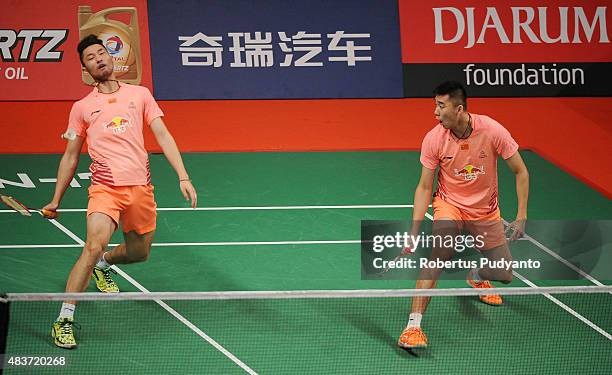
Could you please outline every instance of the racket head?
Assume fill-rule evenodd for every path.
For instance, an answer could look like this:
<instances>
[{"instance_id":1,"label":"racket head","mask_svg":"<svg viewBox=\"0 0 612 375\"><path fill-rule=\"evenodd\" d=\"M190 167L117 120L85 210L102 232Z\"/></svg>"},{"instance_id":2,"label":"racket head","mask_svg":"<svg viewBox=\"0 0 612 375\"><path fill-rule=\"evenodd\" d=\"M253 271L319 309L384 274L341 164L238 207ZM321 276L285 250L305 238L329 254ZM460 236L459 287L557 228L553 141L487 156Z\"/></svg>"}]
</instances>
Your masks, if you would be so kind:
<instances>
[{"instance_id":1,"label":"racket head","mask_svg":"<svg viewBox=\"0 0 612 375\"><path fill-rule=\"evenodd\" d=\"M28 207L11 196L1 195L0 194L0 198L4 204L24 216L33 216L28 208Z\"/></svg>"}]
</instances>

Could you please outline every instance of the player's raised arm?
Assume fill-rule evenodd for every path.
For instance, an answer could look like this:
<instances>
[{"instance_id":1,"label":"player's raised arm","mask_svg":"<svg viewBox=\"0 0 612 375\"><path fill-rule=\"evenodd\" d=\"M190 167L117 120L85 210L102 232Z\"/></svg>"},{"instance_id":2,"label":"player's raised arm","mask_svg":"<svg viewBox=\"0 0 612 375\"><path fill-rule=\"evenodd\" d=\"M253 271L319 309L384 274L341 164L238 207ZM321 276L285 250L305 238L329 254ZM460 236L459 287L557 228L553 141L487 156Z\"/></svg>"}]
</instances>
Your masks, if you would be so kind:
<instances>
[{"instance_id":1,"label":"player's raised arm","mask_svg":"<svg viewBox=\"0 0 612 375\"><path fill-rule=\"evenodd\" d=\"M197 207L197 194L195 189L192 184L187 172L184 166L181 155L173 137L168 130L161 117L154 118L150 125L157 141L169 162L178 175L181 191L186 200L190 200L193 208Z\"/></svg>"},{"instance_id":2,"label":"player's raised arm","mask_svg":"<svg viewBox=\"0 0 612 375\"><path fill-rule=\"evenodd\" d=\"M50 203L43 207L43 209L54 211L58 208L65 192L71 181L76 170L79 159L82 146L84 142L84 138L79 136L75 136L74 139L67 139L67 143L66 148L59 165L57 175L57 179L53 198Z\"/></svg>"}]
</instances>

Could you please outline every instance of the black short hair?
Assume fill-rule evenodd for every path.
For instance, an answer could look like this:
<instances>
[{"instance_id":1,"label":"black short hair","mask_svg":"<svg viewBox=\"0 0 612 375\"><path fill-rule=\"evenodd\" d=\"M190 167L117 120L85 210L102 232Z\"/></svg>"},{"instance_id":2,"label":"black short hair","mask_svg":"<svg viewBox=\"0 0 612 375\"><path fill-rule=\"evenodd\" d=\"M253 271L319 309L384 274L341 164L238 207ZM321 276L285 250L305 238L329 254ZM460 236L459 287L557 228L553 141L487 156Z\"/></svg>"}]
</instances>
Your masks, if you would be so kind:
<instances>
[{"instance_id":1,"label":"black short hair","mask_svg":"<svg viewBox=\"0 0 612 375\"><path fill-rule=\"evenodd\" d=\"M456 105L463 105L465 111L467 108L467 94L465 89L463 85L456 81L447 81L442 83L435 88L433 92L434 96L443 95L448 95L452 102Z\"/></svg>"},{"instance_id":2,"label":"black short hair","mask_svg":"<svg viewBox=\"0 0 612 375\"><path fill-rule=\"evenodd\" d=\"M77 47L77 51L79 54L81 63L83 64L83 52L87 47L98 44L104 47L103 41L93 34L90 34L84 38L80 41Z\"/></svg>"}]
</instances>

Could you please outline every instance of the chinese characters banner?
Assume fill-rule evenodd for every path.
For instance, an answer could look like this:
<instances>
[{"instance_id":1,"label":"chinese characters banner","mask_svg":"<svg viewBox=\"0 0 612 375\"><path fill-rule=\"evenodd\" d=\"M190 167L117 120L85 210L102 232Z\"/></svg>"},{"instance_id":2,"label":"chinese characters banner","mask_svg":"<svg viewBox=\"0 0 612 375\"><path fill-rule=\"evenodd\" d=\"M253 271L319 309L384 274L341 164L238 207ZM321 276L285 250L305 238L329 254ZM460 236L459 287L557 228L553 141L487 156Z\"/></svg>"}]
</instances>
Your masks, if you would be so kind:
<instances>
[{"instance_id":1,"label":"chinese characters banner","mask_svg":"<svg viewBox=\"0 0 612 375\"><path fill-rule=\"evenodd\" d=\"M177 4L161 0L150 0L149 5L151 48L156 98L169 100L182 99L274 99L297 98L394 98L403 96L401 54L396 0L375 0L355 2L347 0L329 1L320 0L294 1L271 0L261 1L238 0L230 1L182 1Z\"/></svg>"},{"instance_id":2,"label":"chinese characters banner","mask_svg":"<svg viewBox=\"0 0 612 375\"><path fill-rule=\"evenodd\" d=\"M126 62L132 59L139 62L138 69L130 83L138 83L151 88L151 77L146 0L102 0L93 2L70 0L55 2L26 0L0 2L0 100L7 101L25 100L78 100L92 89L83 79L82 69L76 49L82 33L93 33L100 37L115 60L115 69L118 79L122 80L120 69L127 68L121 64L123 58ZM122 13L109 8L123 9Z\"/></svg>"},{"instance_id":3,"label":"chinese characters banner","mask_svg":"<svg viewBox=\"0 0 612 375\"><path fill-rule=\"evenodd\" d=\"M437 0L422 2L399 0L405 95L409 97L428 97L435 83L444 79L453 79L464 83L472 96L612 96L612 88L603 77L608 76L612 59L612 30L610 26L611 10L608 0L570 0L565 2L528 0L517 2L498 0L441 1Z\"/></svg>"}]
</instances>

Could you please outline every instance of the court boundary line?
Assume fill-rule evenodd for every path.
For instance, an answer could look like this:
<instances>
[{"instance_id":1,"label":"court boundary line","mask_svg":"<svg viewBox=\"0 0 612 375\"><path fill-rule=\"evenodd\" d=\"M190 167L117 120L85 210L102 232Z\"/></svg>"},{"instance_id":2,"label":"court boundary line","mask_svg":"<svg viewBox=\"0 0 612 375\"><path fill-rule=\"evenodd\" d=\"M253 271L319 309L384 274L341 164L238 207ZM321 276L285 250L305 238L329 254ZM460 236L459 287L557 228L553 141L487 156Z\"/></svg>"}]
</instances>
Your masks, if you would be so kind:
<instances>
[{"instance_id":1,"label":"court boundary line","mask_svg":"<svg viewBox=\"0 0 612 375\"><path fill-rule=\"evenodd\" d=\"M570 262L541 243L531 236L525 233L524 236L525 238L543 251L559 261L571 269L590 281L594 284L600 286L604 286L604 284ZM508 227L509 222L503 219L504 224Z\"/></svg>"},{"instance_id":2,"label":"court boundary line","mask_svg":"<svg viewBox=\"0 0 612 375\"><path fill-rule=\"evenodd\" d=\"M548 293L541 294L544 296L581 321L602 335L609 340L612 341L612 335L582 315L571 308L567 305ZM526 284L535 289L541 288L535 284L515 271L512 271L514 275Z\"/></svg>"},{"instance_id":3,"label":"court boundary line","mask_svg":"<svg viewBox=\"0 0 612 375\"><path fill-rule=\"evenodd\" d=\"M155 302L186 326L223 354L246 372L252 375L258 375L255 371L235 356L212 338L204 333L204 332L174 309L161 300L157 299L154 299ZM124 271L114 264L112 267L115 271L143 293L150 293L150 291L143 286ZM64 233L77 242L81 247L85 245L85 242L79 237L63 225L55 220L49 220L50 222Z\"/></svg>"},{"instance_id":4,"label":"court boundary line","mask_svg":"<svg viewBox=\"0 0 612 375\"><path fill-rule=\"evenodd\" d=\"M255 241L233 242L187 242L183 243L179 242L161 243L153 243L152 247L168 247L179 246L183 247L192 246L245 246L268 245L309 245L332 244L360 244L362 240L305 240L303 241ZM60 248L64 247L68 248L83 247L78 244L20 244L18 245L0 245L0 249L10 249L43 248ZM116 246L119 244L109 242L108 247Z\"/></svg>"},{"instance_id":5,"label":"court boundary line","mask_svg":"<svg viewBox=\"0 0 612 375\"><path fill-rule=\"evenodd\" d=\"M165 242L153 243L151 247L172 247L176 246L181 247L196 247L201 246L205 247L212 246L242 246L285 245L318 245L325 244L329 245L344 244L360 244L362 240L305 240L303 241L253 241L221 242ZM16 244L14 245L0 245L0 250L5 249L22 249L69 248L83 247L78 244ZM109 243L108 246L117 246L117 243ZM527 239L521 239L521 241L527 241Z\"/></svg>"},{"instance_id":6,"label":"court boundary line","mask_svg":"<svg viewBox=\"0 0 612 375\"><path fill-rule=\"evenodd\" d=\"M384 209L407 208L413 208L415 205L407 204L381 204L379 205L305 205L283 206L230 206L208 207L198 207L194 208L188 207L157 207L156 211L227 211L250 210L305 210L328 209ZM63 209L58 209L58 212L86 212L87 208L65 208ZM16 213L16 211L9 209L0 209L0 213Z\"/></svg>"}]
</instances>

